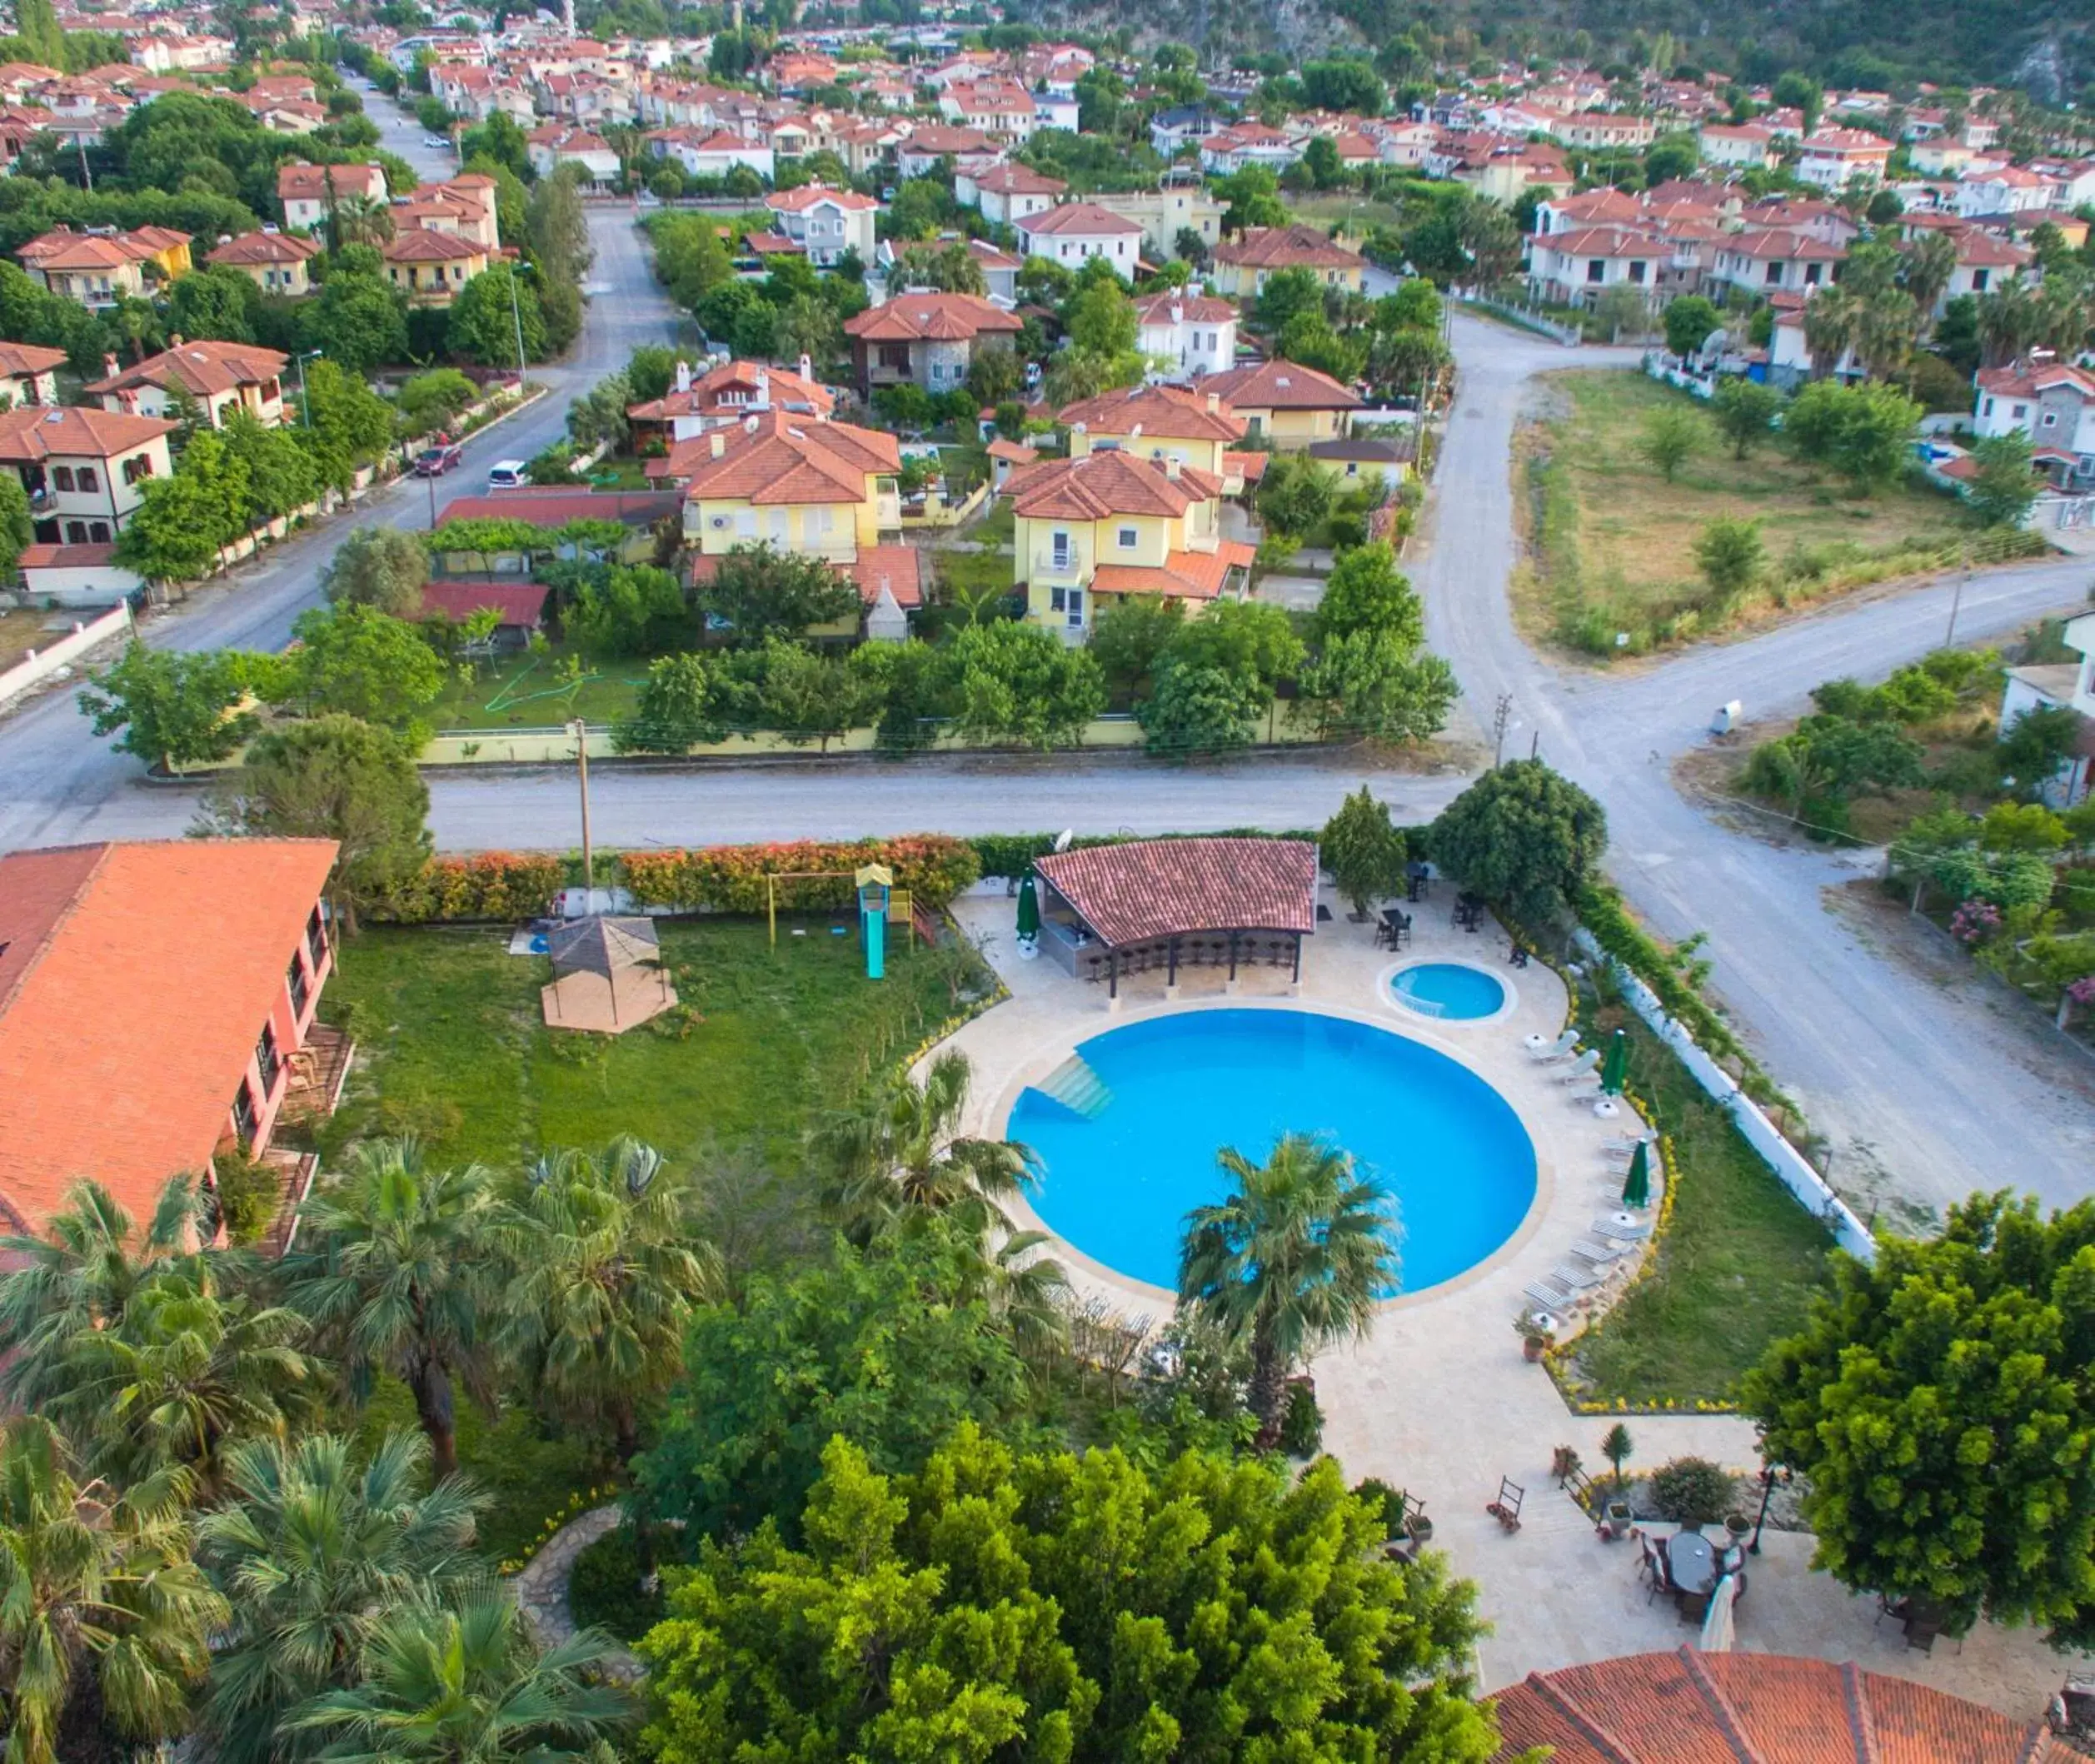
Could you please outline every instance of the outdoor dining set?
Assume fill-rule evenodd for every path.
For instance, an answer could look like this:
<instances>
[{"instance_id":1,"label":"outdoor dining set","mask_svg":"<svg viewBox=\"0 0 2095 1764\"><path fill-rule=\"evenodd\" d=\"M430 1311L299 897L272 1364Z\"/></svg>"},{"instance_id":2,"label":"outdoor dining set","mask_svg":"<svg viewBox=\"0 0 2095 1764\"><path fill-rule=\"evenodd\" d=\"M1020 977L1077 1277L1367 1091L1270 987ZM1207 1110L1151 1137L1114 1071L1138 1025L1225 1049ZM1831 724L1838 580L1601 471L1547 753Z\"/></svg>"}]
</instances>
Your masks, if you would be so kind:
<instances>
[{"instance_id":1,"label":"outdoor dining set","mask_svg":"<svg viewBox=\"0 0 2095 1764\"><path fill-rule=\"evenodd\" d=\"M1669 1536L1655 1536L1639 1529L1632 1532L1639 1547L1639 1578L1648 1585L1647 1604L1664 1592L1674 1599L1683 1622L1701 1622L1708 1615L1711 1598L1726 1574L1735 1577L1734 1597L1742 1600L1747 1589L1743 1546L1736 1542L1718 1545L1693 1529L1683 1529Z\"/></svg>"}]
</instances>

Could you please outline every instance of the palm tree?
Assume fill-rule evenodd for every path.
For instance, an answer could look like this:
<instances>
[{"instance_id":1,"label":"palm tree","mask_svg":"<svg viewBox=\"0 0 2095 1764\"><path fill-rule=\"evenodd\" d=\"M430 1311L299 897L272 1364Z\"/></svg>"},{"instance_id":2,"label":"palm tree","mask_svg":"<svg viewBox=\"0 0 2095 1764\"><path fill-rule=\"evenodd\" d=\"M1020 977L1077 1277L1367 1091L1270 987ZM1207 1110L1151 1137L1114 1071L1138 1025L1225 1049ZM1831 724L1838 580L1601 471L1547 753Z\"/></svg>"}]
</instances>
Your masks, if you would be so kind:
<instances>
[{"instance_id":1,"label":"palm tree","mask_svg":"<svg viewBox=\"0 0 2095 1764\"><path fill-rule=\"evenodd\" d=\"M499 1209L497 1233L514 1269L504 1301L506 1343L537 1389L568 1417L588 1423L609 1423L621 1463L629 1462L639 1448L636 1411L640 1400L666 1388L682 1368L682 1336L693 1306L718 1293L718 1263L711 1248L691 1237L692 1193L688 1179L666 1173L660 1153L634 1139L621 1136L596 1159L571 1149L540 1159L527 1174L521 1194Z\"/></svg>"},{"instance_id":2,"label":"palm tree","mask_svg":"<svg viewBox=\"0 0 2095 1764\"><path fill-rule=\"evenodd\" d=\"M63 1395L71 1386L69 1353L82 1333L102 1328L122 1314L132 1294L144 1283L188 1254L199 1217L199 1199L189 1178L177 1175L165 1183L143 1232L104 1187L89 1181L75 1183L42 1234L0 1236L0 1260L13 1268L0 1278L0 1396L16 1409L34 1413Z\"/></svg>"},{"instance_id":3,"label":"palm tree","mask_svg":"<svg viewBox=\"0 0 2095 1764\"><path fill-rule=\"evenodd\" d=\"M362 1653L359 1683L313 1698L290 1719L292 1728L335 1737L323 1756L352 1764L496 1764L529 1758L535 1764L591 1758L631 1717L633 1700L620 1687L591 1680L616 1648L601 1632L586 1631L561 1646L538 1654L523 1634L516 1607L506 1593L492 1593L453 1610L419 1599L384 1613Z\"/></svg>"},{"instance_id":4,"label":"palm tree","mask_svg":"<svg viewBox=\"0 0 2095 1764\"><path fill-rule=\"evenodd\" d=\"M1357 1172L1351 1156L1324 1139L1299 1133L1282 1135L1264 1166L1255 1164L1232 1147L1221 1149L1217 1160L1234 1185L1227 1199L1192 1211L1182 1248L1178 1288L1180 1303L1215 1323L1232 1342L1248 1348L1251 1360L1250 1405L1268 1430L1278 1425L1287 1374L1299 1362L1344 1339L1364 1336L1371 1325L1377 1295L1396 1282L1394 1202L1381 1183Z\"/></svg>"},{"instance_id":5,"label":"palm tree","mask_svg":"<svg viewBox=\"0 0 2095 1764\"><path fill-rule=\"evenodd\" d=\"M337 199L334 207L332 224L338 234L340 245L362 243L380 246L390 242L395 235L395 222L389 205L373 197L348 197Z\"/></svg>"},{"instance_id":6,"label":"palm tree","mask_svg":"<svg viewBox=\"0 0 2095 1764\"><path fill-rule=\"evenodd\" d=\"M1853 292L1838 285L1822 288L1808 300L1803 312L1803 323L1813 380L1823 379L1835 371L1846 351L1856 342L1861 323L1861 303Z\"/></svg>"},{"instance_id":7,"label":"palm tree","mask_svg":"<svg viewBox=\"0 0 2095 1764\"><path fill-rule=\"evenodd\" d=\"M322 1338L335 1348L357 1390L365 1390L377 1371L389 1372L407 1384L431 1444L435 1472L441 1479L456 1472L453 1377L481 1402L492 1403L489 1339L501 1279L494 1230L494 1189L487 1171L476 1164L438 1173L425 1170L417 1141L405 1138L360 1145L345 1178L309 1198L302 1213L312 1244L291 1270L290 1302L312 1320Z\"/></svg>"},{"instance_id":8,"label":"palm tree","mask_svg":"<svg viewBox=\"0 0 2095 1764\"><path fill-rule=\"evenodd\" d=\"M1919 307L1926 324L1933 326L1934 311L1948 288L1957 265L1957 247L1953 238L1945 232L1929 232L1908 242L1903 250L1903 284Z\"/></svg>"},{"instance_id":9,"label":"palm tree","mask_svg":"<svg viewBox=\"0 0 2095 1764\"><path fill-rule=\"evenodd\" d=\"M257 1306L245 1294L221 1293L216 1269L200 1260L193 1268L162 1272L139 1288L107 1326L85 1329L73 1343L71 1390L47 1409L78 1439L92 1441L97 1468L124 1482L170 1465L187 1468L206 1493L215 1488L221 1448L242 1435L283 1434L322 1399L320 1368L301 1349L309 1326L297 1313L284 1307Z\"/></svg>"},{"instance_id":10,"label":"palm tree","mask_svg":"<svg viewBox=\"0 0 2095 1764\"><path fill-rule=\"evenodd\" d=\"M983 1239L1010 1234L1012 1226L1003 1206L1037 1180L1038 1159L1021 1143L962 1137L956 1130L965 1112L972 1073L965 1055L950 1049L933 1059L920 1084L903 1074L855 1108L836 1116L816 1132L815 1149L827 1180L827 1200L861 1242L886 1226L928 1213L946 1214Z\"/></svg>"},{"instance_id":11,"label":"palm tree","mask_svg":"<svg viewBox=\"0 0 2095 1764\"><path fill-rule=\"evenodd\" d=\"M352 1684L357 1663L385 1612L417 1597L444 1598L480 1582L485 1567L471 1552L481 1497L455 1477L427 1487L428 1443L419 1433L393 1430L361 1466L347 1438L333 1433L241 1443L226 1454L229 1502L198 1521L199 1553L234 1605L233 1637L214 1657L203 1717L222 1764L274 1764L318 1750L317 1734L278 1732L284 1717L313 1697Z\"/></svg>"},{"instance_id":12,"label":"palm tree","mask_svg":"<svg viewBox=\"0 0 2095 1764\"><path fill-rule=\"evenodd\" d=\"M1897 288L1883 288L1871 295L1860 308L1854 341L1858 360L1868 378L1883 379L1903 371L1911 356L1921 323L1921 311L1912 295Z\"/></svg>"},{"instance_id":13,"label":"palm tree","mask_svg":"<svg viewBox=\"0 0 2095 1764\"><path fill-rule=\"evenodd\" d=\"M2064 269L2047 275L2038 296L2037 342L2068 359L2077 356L2087 343L2089 329L2095 321L2095 288L2085 273Z\"/></svg>"},{"instance_id":14,"label":"palm tree","mask_svg":"<svg viewBox=\"0 0 2095 1764\"><path fill-rule=\"evenodd\" d=\"M202 1678L207 1665L207 1637L227 1619L227 1607L191 1559L181 1512L187 1481L178 1472L147 1479L113 1500L102 1487L75 1481L55 1428L39 1416L12 1420L0 1442L0 1722L7 1730L7 1764L48 1764L79 1752L76 1743L61 1739L69 1704L99 1704L97 1723L132 1742L154 1742L182 1731L190 1687Z\"/></svg>"},{"instance_id":15,"label":"palm tree","mask_svg":"<svg viewBox=\"0 0 2095 1764\"><path fill-rule=\"evenodd\" d=\"M2023 356L2041 339L2044 326L2044 317L2036 288L2018 274L1984 296L1979 302L1978 322L1983 366L2000 366Z\"/></svg>"}]
</instances>

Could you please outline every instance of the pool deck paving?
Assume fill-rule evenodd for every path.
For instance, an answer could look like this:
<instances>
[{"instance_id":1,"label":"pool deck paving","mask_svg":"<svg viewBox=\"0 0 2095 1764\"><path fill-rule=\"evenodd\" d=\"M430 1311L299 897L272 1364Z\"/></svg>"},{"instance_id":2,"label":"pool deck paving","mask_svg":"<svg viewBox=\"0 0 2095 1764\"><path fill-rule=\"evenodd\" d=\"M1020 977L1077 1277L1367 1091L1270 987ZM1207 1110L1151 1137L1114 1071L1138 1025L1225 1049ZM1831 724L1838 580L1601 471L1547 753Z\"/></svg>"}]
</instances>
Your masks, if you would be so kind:
<instances>
[{"instance_id":1,"label":"pool deck paving","mask_svg":"<svg viewBox=\"0 0 2095 1764\"><path fill-rule=\"evenodd\" d=\"M1489 920L1474 934L1452 924L1452 890L1439 884L1413 912L1413 944L1399 954L1374 947L1371 924L1349 923L1345 905L1324 889L1334 918L1305 942L1299 989L1287 969L1245 969L1232 995L1217 969L1184 969L1175 1000L1156 972L1123 979L1118 1006L1109 1006L1104 984L1075 980L1048 960L1017 958L1009 899L980 893L955 902L955 913L1012 994L955 1034L975 1075L966 1131L999 1135L1023 1088L1044 1078L1083 1039L1164 1012L1230 1007L1310 1009L1381 1025L1450 1055L1489 1082L1518 1113L1537 1150L1537 1195L1528 1217L1499 1251L1453 1281L1385 1303L1369 1338L1322 1356L1312 1367L1326 1421L1323 1442L1354 1481L1372 1475L1420 1497L1434 1524L1434 1544L1479 1587L1479 1609L1494 1629L1479 1648L1479 1677L1485 1690L1582 1662L1678 1647L1699 1637L1665 1598L1647 1601L1634 1541L1609 1543L1548 1472L1554 1447L1574 1446L1591 1468L1613 1417L1574 1414L1542 1368L1525 1361L1511 1321L1534 1304L1522 1288L1549 1274L1614 1203L1604 1146L1636 1123L1594 1118L1589 1084L1568 1088L1522 1044L1530 1033L1555 1038L1569 1012L1563 981L1544 964L1512 968L1507 937ZM2037 1717L2069 1668L2034 1632L1983 1625L1962 1643L1938 1640L1929 1655L1906 1648L1899 1626L1810 1566L1808 1535L1768 1531L1736 1612L1736 1648L1846 1661L1976 1700L2023 1721ZM1388 977L1399 964L1461 959L1497 974L1516 994L1506 1012L1473 1025L1421 1017L1389 999ZM1738 1415L1625 1416L1634 1442L1632 1470L1692 1453L1744 1471L1758 1466L1753 1425ZM1172 1294L1106 1268L1057 1239L1055 1250L1080 1295L1159 1326L1170 1316ZM1505 1475L1526 1489L1521 1529L1509 1535L1484 1510Z\"/></svg>"}]
</instances>

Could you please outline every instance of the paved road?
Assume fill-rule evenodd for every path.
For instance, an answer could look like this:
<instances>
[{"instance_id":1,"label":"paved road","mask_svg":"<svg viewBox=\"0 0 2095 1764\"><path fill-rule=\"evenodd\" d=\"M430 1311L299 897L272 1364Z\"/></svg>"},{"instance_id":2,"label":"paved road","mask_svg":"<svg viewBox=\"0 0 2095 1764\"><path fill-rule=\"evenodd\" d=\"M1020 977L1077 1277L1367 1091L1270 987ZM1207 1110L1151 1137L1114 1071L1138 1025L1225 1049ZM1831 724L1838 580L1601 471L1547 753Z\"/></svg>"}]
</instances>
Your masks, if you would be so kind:
<instances>
[{"instance_id":1,"label":"paved road","mask_svg":"<svg viewBox=\"0 0 2095 1764\"><path fill-rule=\"evenodd\" d=\"M566 359L531 371L550 392L532 406L468 441L461 468L435 483L406 480L375 494L359 507L268 551L227 578L195 590L187 605L149 623L147 641L174 649L282 647L298 613L319 602L318 576L337 546L353 529L375 525L421 529L431 524L431 489L437 514L455 497L484 491L487 466L498 458L527 457L562 436L569 400L625 363L636 346L672 338L678 313L654 281L629 209L622 205L592 207L589 218L596 258L585 285L592 292L582 333ZM17 713L0 728L0 849L180 830L189 815L186 794L158 790L140 780L136 763L90 737L70 692L53 692ZM456 172L455 156L424 147L420 129L373 92L370 112L381 127L385 145L432 180Z\"/></svg>"},{"instance_id":2,"label":"paved road","mask_svg":"<svg viewBox=\"0 0 2095 1764\"><path fill-rule=\"evenodd\" d=\"M2044 1049L1976 988L1942 990L1870 949L1822 904L1822 891L1857 875L1853 858L1772 847L1721 829L1681 799L1669 782L1671 761L1699 744L1713 708L1735 698L1755 717L1799 709L1813 684L1841 673L1876 678L1943 641L1950 603L1948 583L1812 616L1745 642L1707 646L1637 675L1556 670L1515 635L1504 586L1518 545L1506 459L1529 375L1558 366L1599 365L1623 352L1565 350L1470 319L1454 326L1461 384L1437 475L1435 522L1414 571L1427 600L1429 641L1454 664L1471 715L1487 720L1499 692L1514 698L1514 751L1539 735L1544 755L1599 795L1611 816L1611 868L1632 901L1664 933L1708 932L1713 986L1765 1061L1834 1147L1834 1181L1870 1198L1870 1174L1883 1171L1885 1188L1937 1207L1978 1187L2015 1183L2059 1203L2085 1195L2095 1137L2095 1094L2069 1052ZM2011 633L2042 614L2084 602L2093 570L2083 560L1983 574L1964 594L1957 630L1963 639Z\"/></svg>"}]
</instances>

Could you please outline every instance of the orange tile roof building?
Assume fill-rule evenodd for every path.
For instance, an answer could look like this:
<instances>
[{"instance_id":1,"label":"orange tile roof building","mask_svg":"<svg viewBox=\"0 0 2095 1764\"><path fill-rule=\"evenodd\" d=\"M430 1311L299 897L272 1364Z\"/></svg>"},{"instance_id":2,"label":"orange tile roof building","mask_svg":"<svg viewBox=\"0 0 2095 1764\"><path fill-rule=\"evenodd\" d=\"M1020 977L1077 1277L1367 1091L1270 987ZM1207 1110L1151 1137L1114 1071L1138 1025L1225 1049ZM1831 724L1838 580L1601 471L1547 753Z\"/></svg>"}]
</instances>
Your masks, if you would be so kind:
<instances>
[{"instance_id":1,"label":"orange tile roof building","mask_svg":"<svg viewBox=\"0 0 2095 1764\"><path fill-rule=\"evenodd\" d=\"M167 416L170 400L177 388L193 399L212 427L222 428L232 416L244 413L268 427L281 425L284 416L281 378L289 360L283 353L257 345L203 340L186 342L177 336L170 348L127 368L120 368L82 387L83 395L98 398L105 411L157 418Z\"/></svg>"},{"instance_id":2,"label":"orange tile roof building","mask_svg":"<svg viewBox=\"0 0 2095 1764\"><path fill-rule=\"evenodd\" d=\"M739 421L750 415L774 409L818 420L826 419L834 411L836 396L813 378L810 359L803 355L799 373L756 361L729 361L695 378L687 362L677 362L675 386L661 397L631 405L626 411L639 441L657 434L672 442L686 441L711 428Z\"/></svg>"},{"instance_id":3,"label":"orange tile roof building","mask_svg":"<svg viewBox=\"0 0 2095 1764\"><path fill-rule=\"evenodd\" d=\"M1365 260L1314 227L1297 223L1287 227L1250 229L1217 246L1214 251L1215 285L1220 292L1245 300L1256 296L1273 274L1291 268L1309 268L1326 285L1359 292Z\"/></svg>"},{"instance_id":4,"label":"orange tile roof building","mask_svg":"<svg viewBox=\"0 0 2095 1764\"><path fill-rule=\"evenodd\" d=\"M1348 387L1320 371L1296 362L1276 360L1209 376L1201 382L1201 391L1215 395L1246 421L1248 436L1276 451L1296 451L1314 441L1335 439L1350 431L1351 413L1364 402Z\"/></svg>"},{"instance_id":5,"label":"orange tile roof building","mask_svg":"<svg viewBox=\"0 0 2095 1764\"><path fill-rule=\"evenodd\" d=\"M17 1233L41 1232L80 1178L97 1180L136 1218L147 1218L165 1180L179 1173L204 1174L222 1148L263 1154L292 1087L308 1074L315 1011L333 959L319 900L338 848L332 840L174 840L41 849L0 857L0 1217Z\"/></svg>"},{"instance_id":6,"label":"orange tile roof building","mask_svg":"<svg viewBox=\"0 0 2095 1764\"><path fill-rule=\"evenodd\" d=\"M52 404L57 401L55 371L68 360L66 351L16 342L0 342L0 391L7 395L12 408Z\"/></svg>"},{"instance_id":7,"label":"orange tile roof building","mask_svg":"<svg viewBox=\"0 0 2095 1764\"><path fill-rule=\"evenodd\" d=\"M149 277L155 282L172 280L191 269L191 235L152 226L126 232L82 235L62 226L27 242L16 254L22 269L49 290L97 311L113 306L121 296L142 297Z\"/></svg>"},{"instance_id":8,"label":"orange tile roof building","mask_svg":"<svg viewBox=\"0 0 2095 1764\"><path fill-rule=\"evenodd\" d=\"M177 425L167 420L84 408L49 407L0 411L0 466L12 471L29 499L36 541L42 544L97 545L109 543L142 500L144 484L173 470L167 438Z\"/></svg>"},{"instance_id":9,"label":"orange tile roof building","mask_svg":"<svg viewBox=\"0 0 2095 1764\"><path fill-rule=\"evenodd\" d=\"M382 169L374 165L316 165L297 161L278 167L277 188L286 227L307 232L325 224L330 208L348 202L387 202L389 192Z\"/></svg>"},{"instance_id":10,"label":"orange tile roof building","mask_svg":"<svg viewBox=\"0 0 2095 1764\"><path fill-rule=\"evenodd\" d=\"M904 292L848 320L843 328L850 342L856 375L865 396L885 386L914 383L935 394L948 391L965 383L975 350L988 341L1015 340L1023 324L1015 314L980 296L965 293Z\"/></svg>"},{"instance_id":11,"label":"orange tile roof building","mask_svg":"<svg viewBox=\"0 0 2095 1764\"><path fill-rule=\"evenodd\" d=\"M260 231L233 237L205 254L207 265L233 267L252 281L268 295L286 298L302 298L313 291L307 264L323 247L313 240L278 232Z\"/></svg>"},{"instance_id":12,"label":"orange tile roof building","mask_svg":"<svg viewBox=\"0 0 2095 1764\"><path fill-rule=\"evenodd\" d=\"M411 228L400 232L380 250L390 284L405 293L411 305L448 307L465 286L488 267L489 248L473 239L432 230Z\"/></svg>"}]
</instances>

